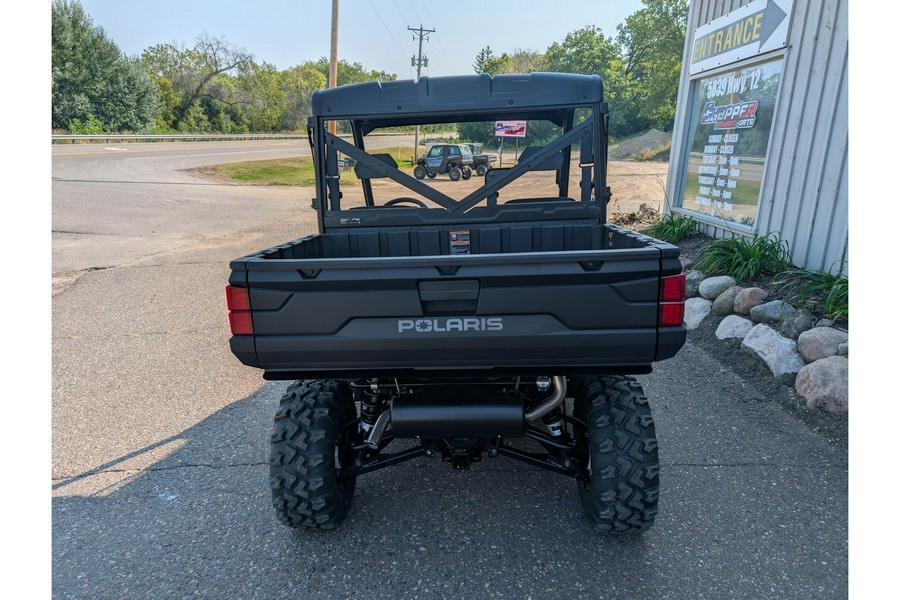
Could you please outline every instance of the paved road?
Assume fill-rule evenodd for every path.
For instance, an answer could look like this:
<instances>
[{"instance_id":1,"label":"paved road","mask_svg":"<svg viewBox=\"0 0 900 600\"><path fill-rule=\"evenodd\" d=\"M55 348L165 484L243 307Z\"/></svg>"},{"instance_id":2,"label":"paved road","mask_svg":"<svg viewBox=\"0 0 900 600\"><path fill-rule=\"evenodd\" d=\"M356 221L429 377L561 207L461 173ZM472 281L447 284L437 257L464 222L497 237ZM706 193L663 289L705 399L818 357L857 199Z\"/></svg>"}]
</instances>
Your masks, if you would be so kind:
<instances>
[{"instance_id":1,"label":"paved road","mask_svg":"<svg viewBox=\"0 0 900 600\"><path fill-rule=\"evenodd\" d=\"M360 478L350 517L339 531L313 535L288 530L276 522L269 500L266 441L282 383L264 383L257 371L241 366L228 351L224 291L230 258L310 232L314 222L307 191L223 185L194 178L178 169L214 163L308 153L304 143L236 142L145 146L53 147L53 592L57 598L761 598L841 598L847 595L847 451L821 438L693 343L642 380L654 407L662 458L660 515L654 528L639 538L613 538L593 535L581 513L575 482L498 457L475 465L470 472L456 473L436 459L423 458Z\"/></svg>"}]
</instances>

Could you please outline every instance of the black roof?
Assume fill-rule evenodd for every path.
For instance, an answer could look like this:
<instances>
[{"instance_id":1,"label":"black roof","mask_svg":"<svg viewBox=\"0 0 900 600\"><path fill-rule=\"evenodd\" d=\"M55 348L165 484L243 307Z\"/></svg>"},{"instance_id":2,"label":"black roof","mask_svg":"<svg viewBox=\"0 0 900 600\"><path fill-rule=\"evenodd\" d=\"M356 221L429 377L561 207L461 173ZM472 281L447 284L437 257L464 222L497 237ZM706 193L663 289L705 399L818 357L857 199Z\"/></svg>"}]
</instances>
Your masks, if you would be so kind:
<instances>
[{"instance_id":1,"label":"black roof","mask_svg":"<svg viewBox=\"0 0 900 600\"><path fill-rule=\"evenodd\" d=\"M363 130L394 125L502 119L545 119L560 123L565 110L603 101L603 84L600 76L562 73L533 73L491 76L487 74L441 77L421 77L418 82L410 80L378 82L373 81L316 91L312 97L312 115L331 119L349 119L358 121Z\"/></svg>"}]
</instances>

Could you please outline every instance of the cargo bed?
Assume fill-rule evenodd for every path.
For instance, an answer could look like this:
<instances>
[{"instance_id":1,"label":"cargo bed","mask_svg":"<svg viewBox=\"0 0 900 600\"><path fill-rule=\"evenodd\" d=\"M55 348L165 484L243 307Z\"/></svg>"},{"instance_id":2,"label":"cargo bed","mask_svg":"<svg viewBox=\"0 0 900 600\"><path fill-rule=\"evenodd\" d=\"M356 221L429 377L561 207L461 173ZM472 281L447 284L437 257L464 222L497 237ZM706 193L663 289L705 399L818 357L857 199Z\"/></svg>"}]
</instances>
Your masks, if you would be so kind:
<instances>
[{"instance_id":1,"label":"cargo bed","mask_svg":"<svg viewBox=\"0 0 900 600\"><path fill-rule=\"evenodd\" d=\"M678 248L613 225L557 221L549 223L479 224L361 230L312 235L232 261L231 286L248 288L254 335L232 337L232 351L246 364L266 369L265 378L437 376L452 371L454 376L486 376L531 373L639 373L649 371L651 362L672 356L684 342L684 328L658 328L660 278L681 273ZM465 233L468 254L458 254L461 232Z\"/></svg>"}]
</instances>

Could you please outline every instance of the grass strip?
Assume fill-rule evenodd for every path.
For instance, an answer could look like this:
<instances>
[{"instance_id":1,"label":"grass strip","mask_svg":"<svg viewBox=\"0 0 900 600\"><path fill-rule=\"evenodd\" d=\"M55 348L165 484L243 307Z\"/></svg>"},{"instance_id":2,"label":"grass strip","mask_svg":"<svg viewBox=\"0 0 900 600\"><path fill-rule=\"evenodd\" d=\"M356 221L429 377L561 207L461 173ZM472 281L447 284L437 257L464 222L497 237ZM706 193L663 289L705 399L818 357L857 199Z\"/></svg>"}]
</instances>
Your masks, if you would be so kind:
<instances>
[{"instance_id":1,"label":"grass strip","mask_svg":"<svg viewBox=\"0 0 900 600\"><path fill-rule=\"evenodd\" d=\"M311 157L294 158L268 160L223 164L202 168L198 170L205 175L221 179L256 185L311 186L315 184L315 175ZM400 166L400 170L408 173L412 172L411 160L412 156L412 148L393 148L382 151L371 150L370 153L388 153ZM359 181L351 167L341 171L341 185L358 185Z\"/></svg>"}]
</instances>

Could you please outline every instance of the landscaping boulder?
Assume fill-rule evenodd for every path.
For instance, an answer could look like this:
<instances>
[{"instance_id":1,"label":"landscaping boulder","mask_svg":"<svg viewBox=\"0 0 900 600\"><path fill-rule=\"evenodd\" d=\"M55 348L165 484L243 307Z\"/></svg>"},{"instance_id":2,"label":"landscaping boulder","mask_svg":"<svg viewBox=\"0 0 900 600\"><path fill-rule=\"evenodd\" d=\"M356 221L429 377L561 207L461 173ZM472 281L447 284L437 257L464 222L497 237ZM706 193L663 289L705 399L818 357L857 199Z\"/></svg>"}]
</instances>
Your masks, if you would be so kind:
<instances>
[{"instance_id":1,"label":"landscaping boulder","mask_svg":"<svg viewBox=\"0 0 900 600\"><path fill-rule=\"evenodd\" d=\"M729 315L722 320L716 330L715 334L718 339L740 338L744 338L754 325L750 320L736 315Z\"/></svg>"},{"instance_id":2,"label":"landscaping boulder","mask_svg":"<svg viewBox=\"0 0 900 600\"><path fill-rule=\"evenodd\" d=\"M685 303L685 311L684 322L687 329L694 331L709 314L711 310L712 301L701 298L688 298Z\"/></svg>"},{"instance_id":3,"label":"landscaping boulder","mask_svg":"<svg viewBox=\"0 0 900 600\"><path fill-rule=\"evenodd\" d=\"M800 334L813 328L815 324L815 316L809 311L805 309L800 309L785 318L780 327L780 332L786 337L797 340Z\"/></svg>"},{"instance_id":4,"label":"landscaping boulder","mask_svg":"<svg viewBox=\"0 0 900 600\"><path fill-rule=\"evenodd\" d=\"M712 310L712 314L719 316L729 315L734 312L734 302L737 295L743 288L739 286L732 286L720 294L713 303Z\"/></svg>"},{"instance_id":5,"label":"landscaping boulder","mask_svg":"<svg viewBox=\"0 0 900 600\"><path fill-rule=\"evenodd\" d=\"M848 343L846 342L844 343L839 344L838 349L837 355L839 356L848 357Z\"/></svg>"},{"instance_id":6,"label":"landscaping boulder","mask_svg":"<svg viewBox=\"0 0 900 600\"><path fill-rule=\"evenodd\" d=\"M764 324L757 324L744 337L741 348L765 364L776 378L786 374L797 374L806 364L798 351L796 342L782 336L772 328Z\"/></svg>"},{"instance_id":7,"label":"landscaping boulder","mask_svg":"<svg viewBox=\"0 0 900 600\"><path fill-rule=\"evenodd\" d=\"M839 354L841 344L846 344L848 340L848 334L844 332L831 328L821 327L816 327L800 334L797 340L798 350L808 364L810 363Z\"/></svg>"},{"instance_id":8,"label":"landscaping boulder","mask_svg":"<svg viewBox=\"0 0 900 600\"><path fill-rule=\"evenodd\" d=\"M820 320L816 322L816 327L833 327L834 323L832 320L826 319L820 319Z\"/></svg>"},{"instance_id":9,"label":"landscaping boulder","mask_svg":"<svg viewBox=\"0 0 900 600\"><path fill-rule=\"evenodd\" d=\"M795 386L798 394L804 398L810 408L821 407L832 413L846 413L848 409L848 398L849 394L848 385L848 359L840 356L830 356L816 361L802 368L795 379Z\"/></svg>"},{"instance_id":10,"label":"landscaping boulder","mask_svg":"<svg viewBox=\"0 0 900 600\"><path fill-rule=\"evenodd\" d=\"M781 300L775 300L757 306L751 309L749 313L752 321L756 323L778 323L795 312L796 310L793 306Z\"/></svg>"},{"instance_id":11,"label":"landscaping boulder","mask_svg":"<svg viewBox=\"0 0 900 600\"><path fill-rule=\"evenodd\" d=\"M722 293L729 288L736 285L736 281L731 276L717 276L704 279L700 284L698 290L701 297L710 300L714 300Z\"/></svg>"},{"instance_id":12,"label":"landscaping boulder","mask_svg":"<svg viewBox=\"0 0 900 600\"><path fill-rule=\"evenodd\" d=\"M760 305L768 296L768 292L758 287L749 287L741 290L737 295L734 302L734 312L743 315L749 315L752 308Z\"/></svg>"},{"instance_id":13,"label":"landscaping boulder","mask_svg":"<svg viewBox=\"0 0 900 600\"><path fill-rule=\"evenodd\" d=\"M686 297L691 298L699 296L699 284L707 277L704 273L695 270L691 270L686 273Z\"/></svg>"}]
</instances>

